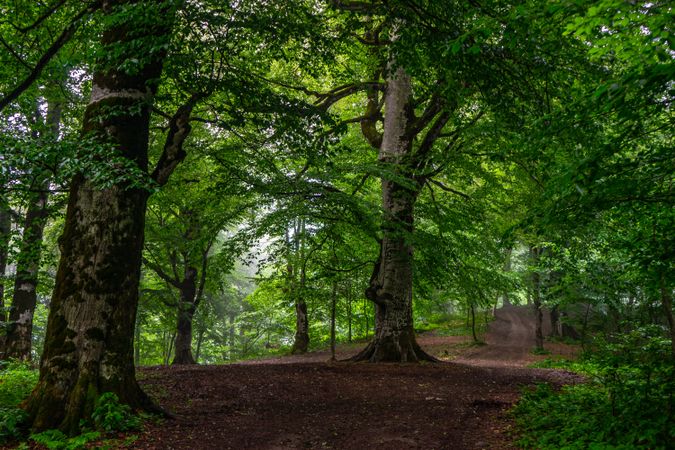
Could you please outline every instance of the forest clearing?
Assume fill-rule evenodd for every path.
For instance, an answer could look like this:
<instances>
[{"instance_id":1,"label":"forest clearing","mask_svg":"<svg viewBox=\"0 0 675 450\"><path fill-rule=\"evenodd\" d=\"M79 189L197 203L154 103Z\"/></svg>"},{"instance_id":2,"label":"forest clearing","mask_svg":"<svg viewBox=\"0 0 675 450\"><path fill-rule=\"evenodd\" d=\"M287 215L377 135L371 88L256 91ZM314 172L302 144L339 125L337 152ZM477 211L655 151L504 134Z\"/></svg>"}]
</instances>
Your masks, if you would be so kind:
<instances>
[{"instance_id":1,"label":"forest clearing","mask_svg":"<svg viewBox=\"0 0 675 450\"><path fill-rule=\"evenodd\" d=\"M573 0L0 0L0 445L56 449L103 448L391 448L670 449L675 441L675 118L675 9L671 1Z\"/></svg>"},{"instance_id":2,"label":"forest clearing","mask_svg":"<svg viewBox=\"0 0 675 450\"><path fill-rule=\"evenodd\" d=\"M422 365L393 363L380 365L344 362L330 362L330 352L312 352L304 355L258 360L224 366L188 367L175 368L153 367L142 369L140 379L145 390L157 396L161 404L177 416L176 420L149 427L134 443L135 448L291 449L300 448L372 449L517 449L513 442L517 436L509 411L525 387L547 382L557 386L581 382L584 378L564 370L527 368L528 364L546 357L572 357L579 348L558 343L550 355L532 355L534 316L530 308L522 308L499 319L510 325L507 329L496 329L486 335L487 344L472 352L465 344L472 342L469 336L437 336L432 333L420 335L418 342L428 353L439 358L442 362ZM361 347L351 345L336 354L339 361L355 354ZM530 337L526 343L521 338L525 333Z\"/></svg>"}]
</instances>

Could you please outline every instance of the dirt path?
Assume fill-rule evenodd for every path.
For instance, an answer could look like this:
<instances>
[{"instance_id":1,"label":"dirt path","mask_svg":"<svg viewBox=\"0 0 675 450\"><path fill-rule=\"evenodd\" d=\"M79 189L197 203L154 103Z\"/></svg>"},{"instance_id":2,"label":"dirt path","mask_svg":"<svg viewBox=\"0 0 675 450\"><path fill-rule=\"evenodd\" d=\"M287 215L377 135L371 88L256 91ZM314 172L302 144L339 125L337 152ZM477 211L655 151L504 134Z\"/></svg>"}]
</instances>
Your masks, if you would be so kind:
<instances>
[{"instance_id":1,"label":"dirt path","mask_svg":"<svg viewBox=\"0 0 675 450\"><path fill-rule=\"evenodd\" d=\"M490 367L524 367L537 360L543 358L532 354L532 350L535 346L535 318L531 306L507 306L496 311L495 318L489 325L486 341L487 345L470 350L457 357L453 362L475 366ZM548 343L545 347L554 353L569 356L574 350L565 345ZM544 317L543 328L544 335L548 335L551 328L550 321L545 313Z\"/></svg>"},{"instance_id":2,"label":"dirt path","mask_svg":"<svg viewBox=\"0 0 675 450\"><path fill-rule=\"evenodd\" d=\"M519 396L521 386L547 381L557 384L575 382L577 378L563 372L523 368L531 345L527 332L529 326L520 311L501 311L489 332L487 346L468 351L454 363L426 364L371 364L327 363L328 353L320 352L298 357L284 358L221 366L143 368L138 372L144 387L161 405L174 413L177 419L148 427L134 444L133 448L174 449L292 449L304 448L371 449L512 449L511 423L506 413ZM466 347L465 338L457 337L423 336L420 340L424 348L440 357L450 358ZM343 348L340 357L358 351L358 346Z\"/></svg>"}]
</instances>

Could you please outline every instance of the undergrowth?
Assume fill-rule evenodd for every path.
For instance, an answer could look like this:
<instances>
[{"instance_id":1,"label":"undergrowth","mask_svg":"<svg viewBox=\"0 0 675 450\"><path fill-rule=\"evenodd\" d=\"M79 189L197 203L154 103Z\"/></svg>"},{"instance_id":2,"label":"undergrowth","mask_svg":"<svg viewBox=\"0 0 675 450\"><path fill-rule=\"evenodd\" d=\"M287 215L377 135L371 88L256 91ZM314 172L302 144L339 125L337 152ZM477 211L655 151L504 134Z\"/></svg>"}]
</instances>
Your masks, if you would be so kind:
<instances>
[{"instance_id":1,"label":"undergrowth","mask_svg":"<svg viewBox=\"0 0 675 450\"><path fill-rule=\"evenodd\" d=\"M584 374L588 381L582 384L567 386L557 390L544 383L524 393L523 397L513 410L520 434L518 443L522 448L543 449L668 449L675 440L675 416L674 405L675 385L675 365L670 354L670 341L662 338L659 329L646 328L606 341L598 341L593 353L587 354L578 362L548 360L538 363L539 368L543 366L562 368Z\"/></svg>"},{"instance_id":2,"label":"undergrowth","mask_svg":"<svg viewBox=\"0 0 675 450\"><path fill-rule=\"evenodd\" d=\"M26 412L19 408L19 404L28 396L36 384L39 376L38 372L27 363L16 361L0 361L0 446L4 443L26 439L50 450L73 450L91 447L92 443L96 441L96 448L111 448L121 443L116 439L105 439L107 434L137 430L141 428L144 416L135 415L129 406L121 403L114 393L104 393L98 398L90 420L81 422L82 434L70 438L58 430L47 430L43 432L29 435L25 422L27 418ZM18 448L30 448L27 442L22 442ZM129 436L125 441L132 441L137 437Z\"/></svg>"},{"instance_id":3,"label":"undergrowth","mask_svg":"<svg viewBox=\"0 0 675 450\"><path fill-rule=\"evenodd\" d=\"M37 382L38 376L38 372L28 364L20 361L11 360L9 361L0 361L0 443L9 440L18 438L23 431L23 425L26 418L26 413L18 407L21 401L28 396Z\"/></svg>"}]
</instances>

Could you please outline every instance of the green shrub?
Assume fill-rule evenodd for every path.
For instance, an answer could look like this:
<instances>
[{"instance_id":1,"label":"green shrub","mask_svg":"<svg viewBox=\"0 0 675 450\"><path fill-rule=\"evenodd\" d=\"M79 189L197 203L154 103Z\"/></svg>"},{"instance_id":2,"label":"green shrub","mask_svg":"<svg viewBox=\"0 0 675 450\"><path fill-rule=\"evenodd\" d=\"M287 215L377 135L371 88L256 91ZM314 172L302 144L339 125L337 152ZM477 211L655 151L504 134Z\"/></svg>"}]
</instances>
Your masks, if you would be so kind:
<instances>
[{"instance_id":1,"label":"green shrub","mask_svg":"<svg viewBox=\"0 0 675 450\"><path fill-rule=\"evenodd\" d=\"M101 395L97 401L92 415L92 419L97 429L107 432L136 430L140 428L142 424L142 419L138 416L134 415L129 406L119 402L118 396L110 391Z\"/></svg>"},{"instance_id":2,"label":"green shrub","mask_svg":"<svg viewBox=\"0 0 675 450\"><path fill-rule=\"evenodd\" d=\"M14 361L0 361L0 443L13 439L19 438L23 430L23 426L27 416L25 412L18 408L19 403L27 397L36 384L38 377L38 372L25 363L13 360Z\"/></svg>"},{"instance_id":3,"label":"green shrub","mask_svg":"<svg viewBox=\"0 0 675 450\"><path fill-rule=\"evenodd\" d=\"M31 435L29 439L51 450L78 450L87 448L88 444L100 438L101 434L94 431L81 434L72 438L68 438L65 434L58 430L48 430L41 433Z\"/></svg>"},{"instance_id":4,"label":"green shrub","mask_svg":"<svg viewBox=\"0 0 675 450\"><path fill-rule=\"evenodd\" d=\"M14 360L8 361L0 361L0 407L7 408L16 406L29 395L36 384L39 376L38 371L34 369L26 363Z\"/></svg>"},{"instance_id":5,"label":"green shrub","mask_svg":"<svg viewBox=\"0 0 675 450\"><path fill-rule=\"evenodd\" d=\"M564 387L557 392L546 385L540 385L535 390L527 391L514 410L517 424L522 434L518 443L523 447L542 449L630 449L636 448L667 449L675 440L674 394L675 390L675 366L669 353L670 345L668 340L662 338L662 330L655 328L645 328L623 336L616 336L610 341L597 342L595 352L579 363L547 362L553 365L558 364L586 375L589 381L584 384Z\"/></svg>"}]
</instances>

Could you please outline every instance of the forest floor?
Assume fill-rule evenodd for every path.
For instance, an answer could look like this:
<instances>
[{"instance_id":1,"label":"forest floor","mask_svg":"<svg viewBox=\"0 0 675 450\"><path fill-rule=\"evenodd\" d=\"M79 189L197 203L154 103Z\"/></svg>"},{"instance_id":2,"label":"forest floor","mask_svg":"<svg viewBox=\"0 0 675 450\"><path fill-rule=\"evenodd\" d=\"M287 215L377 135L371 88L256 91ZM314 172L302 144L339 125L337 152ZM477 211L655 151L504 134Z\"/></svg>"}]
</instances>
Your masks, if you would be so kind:
<instances>
[{"instance_id":1,"label":"forest floor","mask_svg":"<svg viewBox=\"0 0 675 450\"><path fill-rule=\"evenodd\" d=\"M417 339L424 349L444 361L436 364L381 364L330 362L329 352L315 352L300 356L279 357L220 366L170 367L151 367L139 369L139 377L144 388L166 409L175 415L175 419L148 425L133 444L133 448L160 449L394 449L511 449L515 438L508 411L518 399L523 388L543 381L558 385L580 382L579 376L559 370L527 368L530 363L546 357L572 357L576 348L567 345L547 343L551 355L532 355L534 322L530 308L508 307L499 310L486 335L487 345L473 346L467 337L423 334ZM345 358L357 352L364 344L338 347L338 358Z\"/></svg>"}]
</instances>

